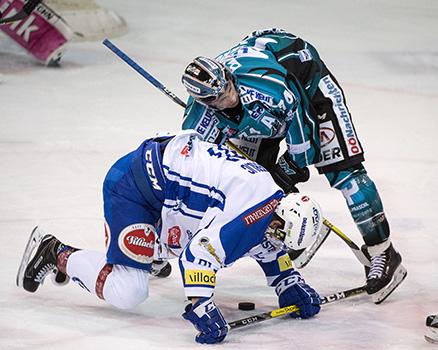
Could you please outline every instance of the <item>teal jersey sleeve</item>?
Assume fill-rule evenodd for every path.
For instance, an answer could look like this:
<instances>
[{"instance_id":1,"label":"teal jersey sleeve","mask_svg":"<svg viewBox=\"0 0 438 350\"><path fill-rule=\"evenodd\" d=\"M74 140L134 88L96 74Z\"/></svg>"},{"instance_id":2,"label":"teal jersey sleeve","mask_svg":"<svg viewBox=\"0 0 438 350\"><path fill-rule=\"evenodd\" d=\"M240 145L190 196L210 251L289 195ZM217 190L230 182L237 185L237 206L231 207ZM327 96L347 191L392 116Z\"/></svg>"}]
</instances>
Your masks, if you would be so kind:
<instances>
[{"instance_id":1,"label":"teal jersey sleeve","mask_svg":"<svg viewBox=\"0 0 438 350\"><path fill-rule=\"evenodd\" d=\"M201 104L196 102L191 96L188 100L186 108L182 125L183 130L189 129L193 129L201 135L205 141L213 143L221 143L222 139L220 131L218 127L220 121L220 117L216 111Z\"/></svg>"}]
</instances>

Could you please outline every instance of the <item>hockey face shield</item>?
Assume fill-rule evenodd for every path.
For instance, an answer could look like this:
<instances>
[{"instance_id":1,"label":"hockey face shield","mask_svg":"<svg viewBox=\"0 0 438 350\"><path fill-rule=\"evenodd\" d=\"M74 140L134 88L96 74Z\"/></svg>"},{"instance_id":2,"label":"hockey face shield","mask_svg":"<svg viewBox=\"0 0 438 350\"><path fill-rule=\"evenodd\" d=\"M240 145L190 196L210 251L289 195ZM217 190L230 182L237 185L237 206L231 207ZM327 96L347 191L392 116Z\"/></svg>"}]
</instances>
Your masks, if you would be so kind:
<instances>
[{"instance_id":1,"label":"hockey face shield","mask_svg":"<svg viewBox=\"0 0 438 350\"><path fill-rule=\"evenodd\" d=\"M187 66L182 77L182 82L191 96L201 104L221 110L230 107L230 105L235 103L237 93L234 87L232 75L230 71L220 63L214 60L203 57L196 57L194 61Z\"/></svg>"}]
</instances>

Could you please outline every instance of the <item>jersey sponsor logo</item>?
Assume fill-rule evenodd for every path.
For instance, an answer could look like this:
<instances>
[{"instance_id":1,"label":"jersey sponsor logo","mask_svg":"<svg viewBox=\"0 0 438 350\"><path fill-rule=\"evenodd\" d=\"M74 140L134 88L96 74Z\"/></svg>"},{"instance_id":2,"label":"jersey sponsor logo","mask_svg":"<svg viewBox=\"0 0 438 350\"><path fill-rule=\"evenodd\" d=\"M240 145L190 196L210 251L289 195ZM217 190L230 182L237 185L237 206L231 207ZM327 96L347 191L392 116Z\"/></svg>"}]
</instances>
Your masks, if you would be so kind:
<instances>
[{"instance_id":1,"label":"jersey sponsor logo","mask_svg":"<svg viewBox=\"0 0 438 350\"><path fill-rule=\"evenodd\" d=\"M214 111L213 111L209 109L205 109L202 117L198 124L196 125L195 130L200 134L205 137L215 126L219 121L217 117L215 116Z\"/></svg>"},{"instance_id":2,"label":"jersey sponsor logo","mask_svg":"<svg viewBox=\"0 0 438 350\"><path fill-rule=\"evenodd\" d=\"M213 271L207 270L186 270L185 269L184 274L185 285L198 285L215 286L216 282L216 275Z\"/></svg>"},{"instance_id":3,"label":"jersey sponsor logo","mask_svg":"<svg viewBox=\"0 0 438 350\"><path fill-rule=\"evenodd\" d=\"M320 162L315 165L319 167L325 166L344 160L344 157L342 152L337 138L335 133L333 123L330 121L328 121L320 124L320 141L321 145L320 154Z\"/></svg>"},{"instance_id":4,"label":"jersey sponsor logo","mask_svg":"<svg viewBox=\"0 0 438 350\"><path fill-rule=\"evenodd\" d=\"M152 150L148 149L145 153L146 165L147 174L148 174L153 188L160 191L162 190L159 184L158 178L156 177L155 172L153 166L152 154Z\"/></svg>"},{"instance_id":5,"label":"jersey sponsor logo","mask_svg":"<svg viewBox=\"0 0 438 350\"><path fill-rule=\"evenodd\" d=\"M272 199L271 201L264 205L256 209L243 217L243 221L244 221L246 225L251 225L259 221L267 216L273 212L277 206L279 202L277 199Z\"/></svg>"},{"instance_id":6,"label":"jersey sponsor logo","mask_svg":"<svg viewBox=\"0 0 438 350\"><path fill-rule=\"evenodd\" d=\"M265 103L270 106L273 106L273 100L272 96L268 95L265 94L255 89L243 85L239 85L239 94L241 98L242 103L245 105L245 104L249 104L255 101L260 101Z\"/></svg>"},{"instance_id":7,"label":"jersey sponsor logo","mask_svg":"<svg viewBox=\"0 0 438 350\"><path fill-rule=\"evenodd\" d=\"M344 136L346 141L346 145L348 152L348 156L353 156L362 152L362 150L354 130L351 118L347 108L345 104L344 98L341 90L334 82L329 75L327 75L321 79L318 86L323 93L325 97L329 98L332 101L333 109L337 117L339 125Z\"/></svg>"},{"instance_id":8,"label":"jersey sponsor logo","mask_svg":"<svg viewBox=\"0 0 438 350\"><path fill-rule=\"evenodd\" d=\"M182 155L186 157L189 157L189 154L193 147L193 141L196 137L193 135L191 135L187 143L183 148L180 153Z\"/></svg>"},{"instance_id":9,"label":"jersey sponsor logo","mask_svg":"<svg viewBox=\"0 0 438 350\"><path fill-rule=\"evenodd\" d=\"M333 141L336 135L333 129L328 127L320 127L320 137L321 147L323 147L327 145Z\"/></svg>"},{"instance_id":10,"label":"jersey sponsor logo","mask_svg":"<svg viewBox=\"0 0 438 350\"><path fill-rule=\"evenodd\" d=\"M313 59L313 57L309 49L303 49L299 51L298 52L299 58L301 62L304 62L309 61Z\"/></svg>"},{"instance_id":11,"label":"jersey sponsor logo","mask_svg":"<svg viewBox=\"0 0 438 350\"><path fill-rule=\"evenodd\" d=\"M252 159L256 159L260 145L261 141L261 138L253 137L242 137L238 139L232 139L231 141L241 150Z\"/></svg>"},{"instance_id":12,"label":"jersey sponsor logo","mask_svg":"<svg viewBox=\"0 0 438 350\"><path fill-rule=\"evenodd\" d=\"M356 212L364 209L369 207L369 203L365 202L363 203L362 203L356 206L350 207L351 212Z\"/></svg>"},{"instance_id":13,"label":"jersey sponsor logo","mask_svg":"<svg viewBox=\"0 0 438 350\"><path fill-rule=\"evenodd\" d=\"M279 257L277 260L279 266L280 272L281 272L292 269L293 267L292 261L291 260L288 254L286 254L284 255Z\"/></svg>"},{"instance_id":14,"label":"jersey sponsor logo","mask_svg":"<svg viewBox=\"0 0 438 350\"><path fill-rule=\"evenodd\" d=\"M185 145L181 151L180 154L186 157L190 156L189 155L189 149L188 145Z\"/></svg>"},{"instance_id":15,"label":"jersey sponsor logo","mask_svg":"<svg viewBox=\"0 0 438 350\"><path fill-rule=\"evenodd\" d=\"M181 242L180 244L181 234L181 230L179 226L172 226L168 231L168 246L171 248L178 249L176 248L181 248Z\"/></svg>"},{"instance_id":16,"label":"jersey sponsor logo","mask_svg":"<svg viewBox=\"0 0 438 350\"><path fill-rule=\"evenodd\" d=\"M141 263L150 263L153 261L155 237L155 230L153 226L148 224L138 223L140 224L134 224L127 227L120 233L118 241L119 247L124 254L135 261Z\"/></svg>"},{"instance_id":17,"label":"jersey sponsor logo","mask_svg":"<svg viewBox=\"0 0 438 350\"><path fill-rule=\"evenodd\" d=\"M298 243L298 246L300 246L304 238L305 232L307 225L307 219L305 216L302 221L301 228L300 227L300 232L297 243Z\"/></svg>"}]
</instances>

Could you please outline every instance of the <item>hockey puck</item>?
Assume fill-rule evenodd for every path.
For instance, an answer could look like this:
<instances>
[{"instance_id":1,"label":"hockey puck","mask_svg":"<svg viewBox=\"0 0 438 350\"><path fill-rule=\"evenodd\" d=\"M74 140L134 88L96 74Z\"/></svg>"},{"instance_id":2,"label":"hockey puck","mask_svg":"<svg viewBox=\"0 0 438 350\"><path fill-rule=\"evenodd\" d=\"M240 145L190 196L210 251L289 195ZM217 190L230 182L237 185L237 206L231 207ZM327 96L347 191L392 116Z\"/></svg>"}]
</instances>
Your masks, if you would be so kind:
<instances>
[{"instance_id":1,"label":"hockey puck","mask_svg":"<svg viewBox=\"0 0 438 350\"><path fill-rule=\"evenodd\" d=\"M240 310L244 310L246 311L250 310L254 310L255 308L255 304L251 302L239 302L238 305L238 309Z\"/></svg>"}]
</instances>

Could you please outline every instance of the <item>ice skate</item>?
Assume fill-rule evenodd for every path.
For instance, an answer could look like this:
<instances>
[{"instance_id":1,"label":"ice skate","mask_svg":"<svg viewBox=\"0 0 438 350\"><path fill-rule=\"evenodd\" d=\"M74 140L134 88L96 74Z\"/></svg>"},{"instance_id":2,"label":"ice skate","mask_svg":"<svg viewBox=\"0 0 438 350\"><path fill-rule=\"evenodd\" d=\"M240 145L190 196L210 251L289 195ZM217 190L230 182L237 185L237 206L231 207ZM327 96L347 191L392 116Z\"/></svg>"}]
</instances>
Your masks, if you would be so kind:
<instances>
[{"instance_id":1,"label":"ice skate","mask_svg":"<svg viewBox=\"0 0 438 350\"><path fill-rule=\"evenodd\" d=\"M18 271L16 280L17 286L22 287L27 291L31 292L35 292L48 274L52 272L56 269L56 265L57 255L64 246L64 245L53 236L45 233L37 227L35 227L31 234L25 249L21 263Z\"/></svg>"},{"instance_id":2,"label":"ice skate","mask_svg":"<svg viewBox=\"0 0 438 350\"><path fill-rule=\"evenodd\" d=\"M70 279L66 274L62 272L57 269L55 269L54 268L53 273L51 276L52 283L57 286L63 286L69 283Z\"/></svg>"},{"instance_id":3,"label":"ice skate","mask_svg":"<svg viewBox=\"0 0 438 350\"><path fill-rule=\"evenodd\" d=\"M374 303L379 304L385 300L401 283L405 278L407 274L406 268L401 264L402 260L401 255L393 248L392 244L389 240L375 246L365 246L361 249L370 256L371 266L366 269L367 274L366 289L367 293L371 295Z\"/></svg>"},{"instance_id":4,"label":"ice skate","mask_svg":"<svg viewBox=\"0 0 438 350\"><path fill-rule=\"evenodd\" d=\"M425 336L424 336L427 341L434 344L438 344L438 315L429 315L426 319L427 332L426 332Z\"/></svg>"}]
</instances>

